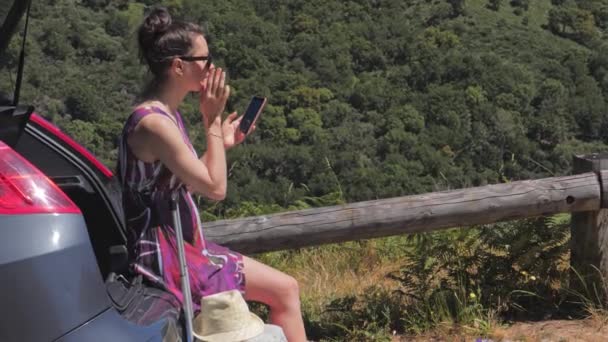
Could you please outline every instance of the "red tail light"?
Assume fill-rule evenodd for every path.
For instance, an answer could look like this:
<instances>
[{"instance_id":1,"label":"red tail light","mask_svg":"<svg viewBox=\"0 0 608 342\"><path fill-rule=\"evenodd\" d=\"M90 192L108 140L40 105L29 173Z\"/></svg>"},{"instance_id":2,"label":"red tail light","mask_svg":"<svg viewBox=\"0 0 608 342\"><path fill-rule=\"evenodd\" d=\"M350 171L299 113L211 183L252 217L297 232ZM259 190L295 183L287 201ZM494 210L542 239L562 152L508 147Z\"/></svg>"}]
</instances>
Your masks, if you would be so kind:
<instances>
[{"instance_id":1,"label":"red tail light","mask_svg":"<svg viewBox=\"0 0 608 342\"><path fill-rule=\"evenodd\" d=\"M58 187L36 168L21 156L4 143L0 141L0 214L25 214L48 213L80 213L79 209Z\"/></svg>"}]
</instances>

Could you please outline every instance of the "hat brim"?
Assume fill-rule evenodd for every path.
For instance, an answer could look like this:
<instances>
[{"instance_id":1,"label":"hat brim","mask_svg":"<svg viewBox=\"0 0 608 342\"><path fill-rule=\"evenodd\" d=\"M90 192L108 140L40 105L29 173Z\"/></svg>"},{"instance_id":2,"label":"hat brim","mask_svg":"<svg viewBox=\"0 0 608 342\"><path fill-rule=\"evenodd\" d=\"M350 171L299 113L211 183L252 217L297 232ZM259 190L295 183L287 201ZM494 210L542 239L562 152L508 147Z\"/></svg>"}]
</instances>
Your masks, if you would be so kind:
<instances>
[{"instance_id":1,"label":"hat brim","mask_svg":"<svg viewBox=\"0 0 608 342\"><path fill-rule=\"evenodd\" d=\"M197 339L208 342L215 342L238 341L246 340L253 337L257 336L263 333L264 329L264 323L261 318L251 312L248 321L249 321L245 326L245 327L238 330L207 335L199 335L193 331L193 334Z\"/></svg>"}]
</instances>

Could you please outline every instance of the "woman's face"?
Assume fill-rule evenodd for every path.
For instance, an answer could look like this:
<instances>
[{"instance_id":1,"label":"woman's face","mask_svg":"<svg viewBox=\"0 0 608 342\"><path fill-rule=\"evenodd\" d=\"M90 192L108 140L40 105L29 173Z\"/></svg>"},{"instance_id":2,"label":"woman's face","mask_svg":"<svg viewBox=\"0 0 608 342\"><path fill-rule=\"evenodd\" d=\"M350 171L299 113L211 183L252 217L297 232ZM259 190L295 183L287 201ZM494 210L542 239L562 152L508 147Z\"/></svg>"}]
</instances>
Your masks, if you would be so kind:
<instances>
[{"instance_id":1,"label":"woman's face","mask_svg":"<svg viewBox=\"0 0 608 342\"><path fill-rule=\"evenodd\" d=\"M215 66L207 60L201 60L191 61L181 60L181 76L178 72L179 77L184 81L188 91L196 92L200 91L201 83L209 73L209 70ZM209 49L206 41L202 35L196 35L193 39L193 45L191 51L187 56L194 57L204 57L209 56Z\"/></svg>"}]
</instances>

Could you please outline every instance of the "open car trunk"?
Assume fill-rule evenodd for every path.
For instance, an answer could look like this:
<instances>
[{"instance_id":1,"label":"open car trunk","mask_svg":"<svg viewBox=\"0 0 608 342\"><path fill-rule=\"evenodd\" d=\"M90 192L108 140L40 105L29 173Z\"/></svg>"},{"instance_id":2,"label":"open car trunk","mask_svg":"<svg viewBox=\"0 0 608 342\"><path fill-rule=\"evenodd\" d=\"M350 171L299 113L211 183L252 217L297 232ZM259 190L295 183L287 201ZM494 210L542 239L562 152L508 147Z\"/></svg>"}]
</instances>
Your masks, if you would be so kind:
<instances>
[{"instance_id":1,"label":"open car trunk","mask_svg":"<svg viewBox=\"0 0 608 342\"><path fill-rule=\"evenodd\" d=\"M110 249L114 246L126 246L125 225L122 210L120 185L110 170L102 164L89 152L84 148L40 116L33 114L28 122L22 135L14 147L14 149L42 171L62 189L82 211L102 276L104 280L110 271L119 271L122 266L112 262L121 256L110 255ZM126 259L126 254L121 257Z\"/></svg>"}]
</instances>

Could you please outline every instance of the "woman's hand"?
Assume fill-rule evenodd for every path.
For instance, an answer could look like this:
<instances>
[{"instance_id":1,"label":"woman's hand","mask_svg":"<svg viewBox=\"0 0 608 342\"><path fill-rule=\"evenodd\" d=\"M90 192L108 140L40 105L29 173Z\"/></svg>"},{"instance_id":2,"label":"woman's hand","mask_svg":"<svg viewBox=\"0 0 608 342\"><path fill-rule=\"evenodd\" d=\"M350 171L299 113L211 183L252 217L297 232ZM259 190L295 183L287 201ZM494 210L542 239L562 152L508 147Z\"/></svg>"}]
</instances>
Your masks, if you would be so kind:
<instances>
[{"instance_id":1,"label":"woman's hand","mask_svg":"<svg viewBox=\"0 0 608 342\"><path fill-rule=\"evenodd\" d=\"M224 141L224 145L225 149L231 148L243 142L246 136L239 128L240 123L242 119L242 116L237 118L237 113L233 111L224 121L222 125L222 130ZM255 130L256 126L254 124L249 131L247 135L251 134Z\"/></svg>"},{"instance_id":2,"label":"woman's hand","mask_svg":"<svg viewBox=\"0 0 608 342\"><path fill-rule=\"evenodd\" d=\"M223 72L221 68L216 68L211 70L206 78L201 83L199 109L202 115L205 128L206 130L217 120L221 121L221 115L223 112L228 98L230 94L230 87L225 84L225 72Z\"/></svg>"}]
</instances>

